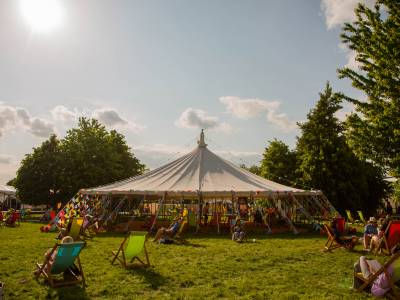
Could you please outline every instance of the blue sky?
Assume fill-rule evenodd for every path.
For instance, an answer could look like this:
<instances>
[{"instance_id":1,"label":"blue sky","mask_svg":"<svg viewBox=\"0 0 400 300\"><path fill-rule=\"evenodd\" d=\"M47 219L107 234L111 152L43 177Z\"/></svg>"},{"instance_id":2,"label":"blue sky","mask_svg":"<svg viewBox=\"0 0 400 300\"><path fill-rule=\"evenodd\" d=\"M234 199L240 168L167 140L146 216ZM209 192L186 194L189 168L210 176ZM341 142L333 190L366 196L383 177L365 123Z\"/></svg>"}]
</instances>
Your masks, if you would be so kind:
<instances>
[{"instance_id":1,"label":"blue sky","mask_svg":"<svg viewBox=\"0 0 400 300\"><path fill-rule=\"evenodd\" d=\"M318 99L318 94L329 79L335 90L359 97L347 81L337 79L336 69L347 64L356 68L351 53L340 45L340 26L346 21L351 21L356 0L196 1L127 1L71 0L57 1L56 11L39 11L41 21L59 15L56 23L41 31L30 21L26 1L2 0L0 7L0 184L13 177L21 159L53 132L63 137L66 129L76 124L77 117L81 115L96 117L110 128L114 128L124 133L135 154L152 169L194 148L200 128L206 128L206 137L210 148L236 163L252 164L258 161L268 141L276 137L294 147L298 133L295 123L303 120ZM352 108L347 104L339 115L342 117ZM34 9L50 0L28 0L39 4ZM366 0L368 6L374 1Z\"/></svg>"}]
</instances>

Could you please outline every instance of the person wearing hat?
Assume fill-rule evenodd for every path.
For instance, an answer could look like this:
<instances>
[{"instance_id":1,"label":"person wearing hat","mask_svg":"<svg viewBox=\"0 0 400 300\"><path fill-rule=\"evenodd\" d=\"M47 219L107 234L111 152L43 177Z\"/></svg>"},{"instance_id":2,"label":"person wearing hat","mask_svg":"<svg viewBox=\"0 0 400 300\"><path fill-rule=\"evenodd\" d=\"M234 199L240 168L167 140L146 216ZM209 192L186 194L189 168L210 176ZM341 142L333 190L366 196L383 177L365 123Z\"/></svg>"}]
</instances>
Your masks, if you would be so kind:
<instances>
[{"instance_id":1,"label":"person wearing hat","mask_svg":"<svg viewBox=\"0 0 400 300\"><path fill-rule=\"evenodd\" d=\"M377 222L376 218L374 217L370 217L366 226L365 226L363 239L364 249L364 250L369 251L370 249L370 242L373 236L378 235Z\"/></svg>"}]
</instances>

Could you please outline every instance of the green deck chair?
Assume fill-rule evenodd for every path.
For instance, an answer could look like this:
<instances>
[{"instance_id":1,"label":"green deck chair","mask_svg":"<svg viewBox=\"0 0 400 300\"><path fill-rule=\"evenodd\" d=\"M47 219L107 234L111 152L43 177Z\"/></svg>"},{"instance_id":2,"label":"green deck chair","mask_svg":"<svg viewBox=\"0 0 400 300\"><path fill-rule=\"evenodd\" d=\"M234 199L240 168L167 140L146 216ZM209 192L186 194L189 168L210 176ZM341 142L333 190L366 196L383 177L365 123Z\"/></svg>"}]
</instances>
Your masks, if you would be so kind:
<instances>
[{"instance_id":1,"label":"green deck chair","mask_svg":"<svg viewBox=\"0 0 400 300\"><path fill-rule=\"evenodd\" d=\"M361 222L364 224L366 224L367 223L363 215L362 211L358 210L360 211L357 211Z\"/></svg>"},{"instance_id":2,"label":"green deck chair","mask_svg":"<svg viewBox=\"0 0 400 300\"><path fill-rule=\"evenodd\" d=\"M345 213L346 211L347 218L347 222L350 224L354 223L355 221L352 215L350 210L346 210Z\"/></svg>"},{"instance_id":3,"label":"green deck chair","mask_svg":"<svg viewBox=\"0 0 400 300\"><path fill-rule=\"evenodd\" d=\"M133 262L136 258L144 267L150 266L150 262L148 257L148 253L145 244L147 240L147 231L136 231L134 232L130 232L124 239L117 251L112 251L112 256L113 254L111 265L117 260L126 268L133 266ZM145 258L146 262L144 262L138 257L143 251L145 254Z\"/></svg>"},{"instance_id":4,"label":"green deck chair","mask_svg":"<svg viewBox=\"0 0 400 300\"><path fill-rule=\"evenodd\" d=\"M70 236L75 240L73 241L79 240L80 238L81 229L84 221L85 220L81 217L74 217L72 221L71 227L68 234Z\"/></svg>"},{"instance_id":5,"label":"green deck chair","mask_svg":"<svg viewBox=\"0 0 400 300\"><path fill-rule=\"evenodd\" d=\"M82 267L80 262L79 255L81 251L85 246L85 242L79 241L81 242L77 242L65 244L56 244L52 249L50 253L46 258L43 264L36 263L37 269L35 272L35 277L38 278L42 274L47 280L52 287L59 286L75 284L82 282L83 286L85 285L85 280ZM69 279L58 280L58 275L63 275L67 271L71 275ZM49 259L56 250L57 252L54 261L51 265L50 270L48 270L51 262L50 263ZM79 265L77 267L75 264L75 259ZM79 270L79 273L76 271Z\"/></svg>"}]
</instances>

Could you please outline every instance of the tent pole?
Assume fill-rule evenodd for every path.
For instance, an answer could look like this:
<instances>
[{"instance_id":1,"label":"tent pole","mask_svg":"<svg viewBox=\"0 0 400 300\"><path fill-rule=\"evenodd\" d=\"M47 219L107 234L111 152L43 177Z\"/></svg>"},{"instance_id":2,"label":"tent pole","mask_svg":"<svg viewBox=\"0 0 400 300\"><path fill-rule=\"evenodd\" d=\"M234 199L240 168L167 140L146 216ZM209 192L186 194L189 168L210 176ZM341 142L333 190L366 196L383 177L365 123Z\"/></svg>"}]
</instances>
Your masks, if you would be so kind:
<instances>
[{"instance_id":1,"label":"tent pole","mask_svg":"<svg viewBox=\"0 0 400 300\"><path fill-rule=\"evenodd\" d=\"M217 210L217 206L216 199L215 197L214 202L215 213L217 220L217 233L220 234L220 230L219 217L219 212Z\"/></svg>"},{"instance_id":2,"label":"tent pole","mask_svg":"<svg viewBox=\"0 0 400 300\"><path fill-rule=\"evenodd\" d=\"M162 209L164 201L165 201L166 196L166 192L164 192L162 197L159 202L159 207L156 213L156 215L150 228L149 232L152 232L156 223L158 217L161 209Z\"/></svg>"},{"instance_id":3,"label":"tent pole","mask_svg":"<svg viewBox=\"0 0 400 300\"><path fill-rule=\"evenodd\" d=\"M292 230L294 234L298 234L299 233L292 222L291 221L287 216L285 212L282 208L282 201L280 201L279 205L278 205L277 204L278 209L278 211L283 218L285 222L289 225L290 229ZM273 198L278 198L275 200L280 200L278 192L277 191L276 197ZM277 203L278 204L278 201L276 201L276 205Z\"/></svg>"},{"instance_id":4,"label":"tent pole","mask_svg":"<svg viewBox=\"0 0 400 300\"><path fill-rule=\"evenodd\" d=\"M201 206L202 200L202 193L200 192L198 192L198 210L197 217L196 228L196 232L194 233L198 233L200 229L201 214L202 204Z\"/></svg>"}]
</instances>

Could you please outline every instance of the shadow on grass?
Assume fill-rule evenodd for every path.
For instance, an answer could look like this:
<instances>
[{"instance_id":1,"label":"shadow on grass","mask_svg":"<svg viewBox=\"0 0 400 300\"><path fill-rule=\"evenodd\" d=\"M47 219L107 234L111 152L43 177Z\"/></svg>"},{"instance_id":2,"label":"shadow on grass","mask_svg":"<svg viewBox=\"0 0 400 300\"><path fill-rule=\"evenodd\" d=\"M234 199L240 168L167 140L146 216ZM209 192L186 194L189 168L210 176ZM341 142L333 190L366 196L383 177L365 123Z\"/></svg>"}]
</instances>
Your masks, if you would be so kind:
<instances>
[{"instance_id":1,"label":"shadow on grass","mask_svg":"<svg viewBox=\"0 0 400 300\"><path fill-rule=\"evenodd\" d=\"M150 267L149 268L145 268L137 267L138 268L133 268L127 269L131 274L137 275L143 278L145 282L149 284L152 289L156 290L160 287L166 284L167 280L165 277L160 274Z\"/></svg>"},{"instance_id":2,"label":"shadow on grass","mask_svg":"<svg viewBox=\"0 0 400 300\"><path fill-rule=\"evenodd\" d=\"M46 298L49 299L55 299L53 298L66 300L73 299L91 299L87 294L85 288L80 285L74 285L76 286L62 287L51 289L50 289Z\"/></svg>"}]
</instances>

